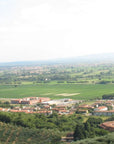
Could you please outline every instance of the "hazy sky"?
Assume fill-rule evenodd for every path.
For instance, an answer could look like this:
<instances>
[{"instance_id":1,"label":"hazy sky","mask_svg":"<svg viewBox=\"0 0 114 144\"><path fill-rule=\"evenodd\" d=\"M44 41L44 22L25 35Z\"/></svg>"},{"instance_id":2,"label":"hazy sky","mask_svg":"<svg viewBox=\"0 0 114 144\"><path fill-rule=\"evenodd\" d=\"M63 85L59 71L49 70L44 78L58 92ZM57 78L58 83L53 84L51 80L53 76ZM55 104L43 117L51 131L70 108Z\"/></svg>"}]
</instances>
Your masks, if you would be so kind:
<instances>
[{"instance_id":1,"label":"hazy sky","mask_svg":"<svg viewBox=\"0 0 114 144\"><path fill-rule=\"evenodd\" d=\"M31 60L37 60L58 58L76 56L98 53L114 52L114 0L0 0L0 62L14 61Z\"/></svg>"}]
</instances>

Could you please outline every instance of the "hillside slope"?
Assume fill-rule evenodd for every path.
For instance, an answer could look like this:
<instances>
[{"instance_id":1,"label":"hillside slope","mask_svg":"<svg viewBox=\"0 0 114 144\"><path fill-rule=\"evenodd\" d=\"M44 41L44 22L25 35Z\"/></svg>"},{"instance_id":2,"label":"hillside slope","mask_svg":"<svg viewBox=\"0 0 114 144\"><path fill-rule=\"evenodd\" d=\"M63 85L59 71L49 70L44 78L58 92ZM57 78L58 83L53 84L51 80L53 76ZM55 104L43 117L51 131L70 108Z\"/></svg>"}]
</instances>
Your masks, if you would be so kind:
<instances>
[{"instance_id":1,"label":"hillside slope","mask_svg":"<svg viewBox=\"0 0 114 144\"><path fill-rule=\"evenodd\" d=\"M0 144L57 144L59 143L61 138L59 132L59 131L49 130L44 129L40 130L25 128L14 126L9 124L5 124L1 122L0 123Z\"/></svg>"},{"instance_id":2,"label":"hillside slope","mask_svg":"<svg viewBox=\"0 0 114 144\"><path fill-rule=\"evenodd\" d=\"M87 139L74 142L71 144L114 144L114 132L112 133L110 133L107 135L99 137Z\"/></svg>"}]
</instances>

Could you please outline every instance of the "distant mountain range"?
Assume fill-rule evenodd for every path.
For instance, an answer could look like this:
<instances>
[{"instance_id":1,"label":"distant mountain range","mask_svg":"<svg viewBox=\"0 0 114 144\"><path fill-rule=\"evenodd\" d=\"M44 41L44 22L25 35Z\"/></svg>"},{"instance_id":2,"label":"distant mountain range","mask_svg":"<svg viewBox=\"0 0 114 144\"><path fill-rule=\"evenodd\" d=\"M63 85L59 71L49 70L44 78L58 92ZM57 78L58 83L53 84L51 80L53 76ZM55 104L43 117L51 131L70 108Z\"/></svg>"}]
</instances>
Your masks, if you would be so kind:
<instances>
[{"instance_id":1,"label":"distant mountain range","mask_svg":"<svg viewBox=\"0 0 114 144\"><path fill-rule=\"evenodd\" d=\"M114 53L104 53L106 54L102 53L104 54L95 54L91 55L81 56L66 58L60 58L51 60L47 60L31 61L22 61L14 62L0 63L0 66L17 66L32 65L44 65L51 64L49 65L56 64L72 64L70 63L74 64L87 63L111 63L109 62L114 63Z\"/></svg>"},{"instance_id":2,"label":"distant mountain range","mask_svg":"<svg viewBox=\"0 0 114 144\"><path fill-rule=\"evenodd\" d=\"M110 62L114 62L114 53L107 53L103 54L97 54L82 56L74 58L75 61L84 62L90 62L88 63L95 62L103 62L107 63Z\"/></svg>"}]
</instances>

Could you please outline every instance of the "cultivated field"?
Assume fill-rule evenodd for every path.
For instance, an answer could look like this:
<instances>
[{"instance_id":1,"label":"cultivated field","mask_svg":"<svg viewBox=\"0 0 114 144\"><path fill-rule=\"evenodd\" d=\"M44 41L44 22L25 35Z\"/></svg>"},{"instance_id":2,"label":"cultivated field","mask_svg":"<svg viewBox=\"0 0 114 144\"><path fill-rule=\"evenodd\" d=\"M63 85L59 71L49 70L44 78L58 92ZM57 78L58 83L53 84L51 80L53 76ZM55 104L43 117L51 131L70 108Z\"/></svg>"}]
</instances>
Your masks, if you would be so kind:
<instances>
[{"instance_id":1,"label":"cultivated field","mask_svg":"<svg viewBox=\"0 0 114 144\"><path fill-rule=\"evenodd\" d=\"M16 87L12 85L0 85L0 98L20 98L32 96L45 97L49 97L53 99L68 98L75 99L88 100L97 98L101 98L103 94L114 93L114 85L112 84L77 84L39 84L37 85L19 85Z\"/></svg>"}]
</instances>

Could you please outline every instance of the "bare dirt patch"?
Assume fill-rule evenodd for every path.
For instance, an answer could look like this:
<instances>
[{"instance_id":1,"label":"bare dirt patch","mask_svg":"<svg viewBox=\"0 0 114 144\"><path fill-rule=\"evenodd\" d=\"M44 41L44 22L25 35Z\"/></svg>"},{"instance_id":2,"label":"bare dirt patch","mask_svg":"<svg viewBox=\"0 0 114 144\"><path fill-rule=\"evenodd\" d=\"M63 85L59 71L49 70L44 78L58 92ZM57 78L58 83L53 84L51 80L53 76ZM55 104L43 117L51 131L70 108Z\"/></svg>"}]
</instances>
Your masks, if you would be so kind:
<instances>
[{"instance_id":1,"label":"bare dirt patch","mask_svg":"<svg viewBox=\"0 0 114 144\"><path fill-rule=\"evenodd\" d=\"M79 95L81 93L62 93L60 94L56 94L56 96L70 96Z\"/></svg>"},{"instance_id":2,"label":"bare dirt patch","mask_svg":"<svg viewBox=\"0 0 114 144\"><path fill-rule=\"evenodd\" d=\"M0 101L4 102L7 101L11 101L11 99L16 99L14 98L0 98Z\"/></svg>"}]
</instances>

